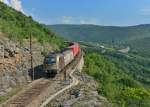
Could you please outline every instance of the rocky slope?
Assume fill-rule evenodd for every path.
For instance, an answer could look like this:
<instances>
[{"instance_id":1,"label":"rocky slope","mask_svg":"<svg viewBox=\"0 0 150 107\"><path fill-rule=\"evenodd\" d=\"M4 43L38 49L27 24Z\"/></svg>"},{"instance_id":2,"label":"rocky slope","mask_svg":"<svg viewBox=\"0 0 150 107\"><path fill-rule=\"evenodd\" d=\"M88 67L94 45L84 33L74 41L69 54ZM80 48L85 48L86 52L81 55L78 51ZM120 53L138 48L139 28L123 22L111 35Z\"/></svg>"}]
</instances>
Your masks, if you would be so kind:
<instances>
[{"instance_id":1,"label":"rocky slope","mask_svg":"<svg viewBox=\"0 0 150 107\"><path fill-rule=\"evenodd\" d=\"M20 86L22 86L26 84L31 81L33 76L30 69L30 63L29 40L23 41L25 42L21 45L17 42L15 42L7 38L5 38L4 34L0 33L0 99L1 101L1 97L4 96L14 88ZM53 50L53 48L48 44L42 45L39 43L35 41L33 41L33 61L34 69L35 73L34 78L35 79L39 78L45 74L42 71L42 65L44 56L43 53L49 52Z\"/></svg>"}]
</instances>

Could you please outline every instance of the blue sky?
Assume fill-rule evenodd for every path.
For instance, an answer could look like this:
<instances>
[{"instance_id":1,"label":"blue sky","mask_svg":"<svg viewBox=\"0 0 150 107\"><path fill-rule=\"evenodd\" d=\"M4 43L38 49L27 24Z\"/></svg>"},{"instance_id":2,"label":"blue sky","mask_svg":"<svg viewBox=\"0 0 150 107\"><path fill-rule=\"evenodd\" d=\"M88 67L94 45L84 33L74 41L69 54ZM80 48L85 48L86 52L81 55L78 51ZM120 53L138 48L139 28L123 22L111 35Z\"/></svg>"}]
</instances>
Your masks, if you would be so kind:
<instances>
[{"instance_id":1,"label":"blue sky","mask_svg":"<svg viewBox=\"0 0 150 107\"><path fill-rule=\"evenodd\" d=\"M26 14L31 15L34 19L46 24L91 24L106 25L125 26L141 24L149 24L150 22L150 0L21 0L20 4L22 4L22 9ZM13 1L20 1L18 0L12 0ZM11 1L11 0L7 0L7 1Z\"/></svg>"}]
</instances>

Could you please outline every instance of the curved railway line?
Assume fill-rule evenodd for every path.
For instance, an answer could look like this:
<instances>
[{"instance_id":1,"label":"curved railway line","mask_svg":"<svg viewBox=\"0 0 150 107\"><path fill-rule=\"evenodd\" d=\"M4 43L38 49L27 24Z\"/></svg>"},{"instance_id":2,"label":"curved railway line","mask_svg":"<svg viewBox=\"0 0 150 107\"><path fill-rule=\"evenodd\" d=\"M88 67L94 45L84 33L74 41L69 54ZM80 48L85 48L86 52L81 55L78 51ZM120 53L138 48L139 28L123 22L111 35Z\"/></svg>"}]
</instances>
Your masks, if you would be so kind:
<instances>
[{"instance_id":1,"label":"curved railway line","mask_svg":"<svg viewBox=\"0 0 150 107\"><path fill-rule=\"evenodd\" d=\"M67 90L74 86L76 86L79 82L79 80L74 77L73 74L75 70L76 69L72 70L72 71L69 76L72 78L72 83L59 91L53 95L51 96L44 102L43 103L40 107L44 107L57 96Z\"/></svg>"},{"instance_id":2,"label":"curved railway line","mask_svg":"<svg viewBox=\"0 0 150 107\"><path fill-rule=\"evenodd\" d=\"M51 79L42 78L34 81L26 88L20 92L16 95L14 96L4 103L0 105L0 107L41 107L39 106L43 107L49 102L53 99L58 95L68 89L78 84L79 81L74 77L73 76L73 72L75 71L76 67L80 61L80 60L82 57L82 52L80 52L72 62L65 67L62 71L62 73L58 74L57 74L55 78ZM61 77L65 74L66 74L68 73L71 79L72 83L68 85L65 85L61 84Z\"/></svg>"}]
</instances>

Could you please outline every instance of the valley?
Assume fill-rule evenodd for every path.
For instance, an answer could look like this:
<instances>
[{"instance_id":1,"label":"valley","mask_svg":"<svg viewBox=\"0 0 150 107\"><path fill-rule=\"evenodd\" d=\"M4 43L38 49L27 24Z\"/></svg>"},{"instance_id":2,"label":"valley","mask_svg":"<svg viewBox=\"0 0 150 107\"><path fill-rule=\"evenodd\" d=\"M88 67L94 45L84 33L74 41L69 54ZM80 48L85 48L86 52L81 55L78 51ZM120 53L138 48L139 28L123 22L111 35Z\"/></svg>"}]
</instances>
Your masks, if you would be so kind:
<instances>
[{"instance_id":1,"label":"valley","mask_svg":"<svg viewBox=\"0 0 150 107\"><path fill-rule=\"evenodd\" d=\"M141 25L130 27L107 27L91 25L55 25L51 27L59 34L63 37L65 37L70 40L74 40L74 39L80 43L82 47L85 52L85 68L83 71L94 77L97 82L100 83L98 89L100 94L104 95L111 101L121 107L149 107L150 91L150 69L149 65L150 61L149 55L150 55L149 39L150 35L148 35L150 32L146 29L149 29L149 25ZM140 91L143 94L139 94ZM138 99L135 99L137 95ZM147 100L142 100L143 98ZM124 51L127 50L129 51ZM140 102L140 106L139 105Z\"/></svg>"}]
</instances>

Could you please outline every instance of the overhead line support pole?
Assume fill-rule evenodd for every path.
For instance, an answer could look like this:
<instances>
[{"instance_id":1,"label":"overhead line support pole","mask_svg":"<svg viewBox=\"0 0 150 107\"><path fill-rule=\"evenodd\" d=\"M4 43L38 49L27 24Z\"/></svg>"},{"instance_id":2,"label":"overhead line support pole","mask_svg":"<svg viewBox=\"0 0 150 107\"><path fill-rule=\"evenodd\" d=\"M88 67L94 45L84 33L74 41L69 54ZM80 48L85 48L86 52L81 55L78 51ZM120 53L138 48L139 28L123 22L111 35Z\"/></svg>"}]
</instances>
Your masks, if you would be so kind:
<instances>
[{"instance_id":1,"label":"overhead line support pole","mask_svg":"<svg viewBox=\"0 0 150 107\"><path fill-rule=\"evenodd\" d=\"M31 70L33 78L34 81L34 74L33 63L33 59L32 46L32 34L30 32L30 52L31 64Z\"/></svg>"}]
</instances>

